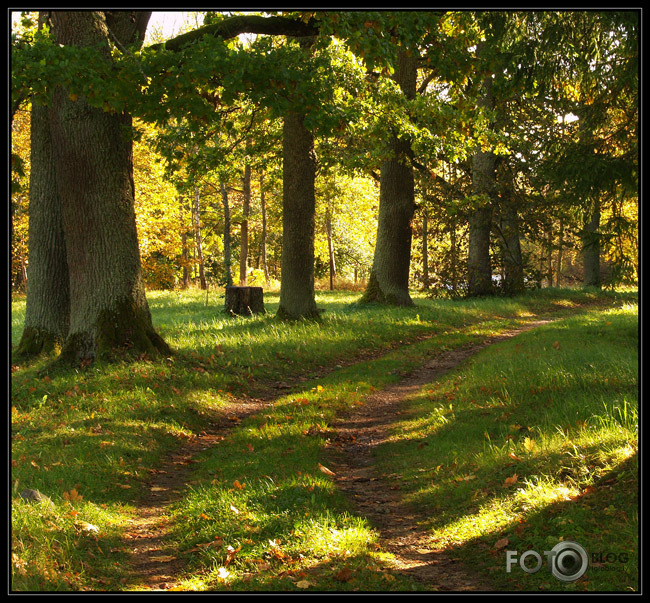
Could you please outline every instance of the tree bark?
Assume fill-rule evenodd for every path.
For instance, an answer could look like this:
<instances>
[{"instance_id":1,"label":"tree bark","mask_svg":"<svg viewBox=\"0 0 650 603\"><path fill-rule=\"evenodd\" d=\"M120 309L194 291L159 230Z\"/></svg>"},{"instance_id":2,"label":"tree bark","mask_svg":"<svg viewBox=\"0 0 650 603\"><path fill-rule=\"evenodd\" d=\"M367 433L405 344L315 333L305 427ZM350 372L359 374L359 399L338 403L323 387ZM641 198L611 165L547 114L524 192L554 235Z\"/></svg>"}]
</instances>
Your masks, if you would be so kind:
<instances>
[{"instance_id":1,"label":"tree bark","mask_svg":"<svg viewBox=\"0 0 650 603\"><path fill-rule=\"evenodd\" d=\"M247 163L244 168L243 187L243 214L241 226L240 258L239 285L245 287L247 284L249 235L248 230L248 226L250 211L251 187L251 166Z\"/></svg>"},{"instance_id":2,"label":"tree bark","mask_svg":"<svg viewBox=\"0 0 650 603\"><path fill-rule=\"evenodd\" d=\"M500 207L501 213L501 226L500 231L502 243L504 271L503 288L504 293L508 295L515 295L523 292L525 288L524 281L523 260L521 250L519 223L519 218L516 210L514 184L511 172L507 168L503 170L504 182L502 190Z\"/></svg>"},{"instance_id":3,"label":"tree bark","mask_svg":"<svg viewBox=\"0 0 650 603\"><path fill-rule=\"evenodd\" d=\"M267 220L266 211L265 192L263 180L263 173L260 173L260 200L262 219L261 248L261 260L266 284L268 287L270 280L268 269L266 244L267 238Z\"/></svg>"},{"instance_id":4,"label":"tree bark","mask_svg":"<svg viewBox=\"0 0 650 603\"><path fill-rule=\"evenodd\" d=\"M524 291L524 285L523 262L522 256L519 229L519 220L516 211L513 206L509 204L502 208L502 222L501 226L503 246L504 276L503 289L507 295L515 295Z\"/></svg>"},{"instance_id":5,"label":"tree bark","mask_svg":"<svg viewBox=\"0 0 650 603\"><path fill-rule=\"evenodd\" d=\"M59 351L68 333L70 305L68 267L61 212L56 180L56 173L50 131L50 108L34 105L32 109L31 122L29 225L29 255L25 323L22 337L16 352L18 356L28 357L42 353L55 353Z\"/></svg>"},{"instance_id":6,"label":"tree bark","mask_svg":"<svg viewBox=\"0 0 650 603\"><path fill-rule=\"evenodd\" d=\"M581 234L582 244L582 251L584 267L584 278L583 283L585 287L601 287L600 268L600 240L598 231L600 224L600 204L598 200L594 200L591 206L585 215L585 223Z\"/></svg>"},{"instance_id":7,"label":"tree bark","mask_svg":"<svg viewBox=\"0 0 650 603\"><path fill-rule=\"evenodd\" d=\"M127 114L118 114L91 108L83 97L73 101L65 90L58 88L53 95L52 139L66 248L71 300L69 330L61 354L63 360L74 362L113 358L116 351L125 350L138 353L169 353L170 349L153 328L142 277L135 218L132 155L132 142L124 133L131 131L131 117ZM124 46L144 33L132 28L130 38L119 38L128 27L129 20L116 17L112 20L113 28L109 34L106 15L102 12L56 12L52 13L53 30L58 43L70 46L100 46L110 61L109 36L117 37Z\"/></svg>"},{"instance_id":8,"label":"tree bark","mask_svg":"<svg viewBox=\"0 0 650 603\"><path fill-rule=\"evenodd\" d=\"M316 163L313 136L304 124L304 116L291 111L284 117L283 134L283 224L280 303L277 313L278 317L286 319L316 318L320 315L315 303L314 281L315 192L315 177Z\"/></svg>"},{"instance_id":9,"label":"tree bark","mask_svg":"<svg viewBox=\"0 0 650 603\"><path fill-rule=\"evenodd\" d=\"M187 228L185 222L185 210L183 198L184 197L180 196L179 197L181 228L182 264L182 289L187 289L190 285L190 275L189 266L190 264L188 247L187 242Z\"/></svg>"},{"instance_id":10,"label":"tree bark","mask_svg":"<svg viewBox=\"0 0 650 603\"><path fill-rule=\"evenodd\" d=\"M201 290L207 290L207 284L205 274L205 265L202 247L201 218L200 213L200 190L198 186L194 186L194 195L193 214L195 237L195 245L199 271L199 280Z\"/></svg>"},{"instance_id":11,"label":"tree bark","mask_svg":"<svg viewBox=\"0 0 650 603\"><path fill-rule=\"evenodd\" d=\"M477 200L477 205L468 220L469 228L468 267L468 296L474 296L489 295L493 293L490 253L490 235L493 209L492 202L495 184L495 155L490 151L477 151L474 155L472 161L472 182L473 192ZM494 103L492 92L492 80L489 76L484 79L482 95L477 103L479 107L491 109Z\"/></svg>"},{"instance_id":12,"label":"tree bark","mask_svg":"<svg viewBox=\"0 0 650 603\"><path fill-rule=\"evenodd\" d=\"M224 232L223 236L224 242L224 259L225 281L225 286L232 286L233 283L231 269L232 264L231 255L231 223L229 202L228 195L228 191L225 182L221 180L220 185L222 200L224 211Z\"/></svg>"},{"instance_id":13,"label":"tree bark","mask_svg":"<svg viewBox=\"0 0 650 603\"><path fill-rule=\"evenodd\" d=\"M429 290L429 276L428 253L428 213L425 207L422 212L422 258L423 272L422 283L425 290Z\"/></svg>"},{"instance_id":14,"label":"tree bark","mask_svg":"<svg viewBox=\"0 0 650 603\"><path fill-rule=\"evenodd\" d=\"M377 302L400 306L413 306L408 287L411 252L412 230L411 223L415 209L413 169L408 158L410 151L410 142L391 133L389 145L390 157L382 163L380 174L380 197L377 236L372 269L367 287L361 299L362 303ZM404 51L400 51L394 78L407 98L411 99L415 97L417 76L417 59L415 55L408 56Z\"/></svg>"},{"instance_id":15,"label":"tree bark","mask_svg":"<svg viewBox=\"0 0 650 603\"><path fill-rule=\"evenodd\" d=\"M334 253L334 248L332 230L332 219L329 205L326 209L326 214L325 218L326 222L326 232L328 247L329 269L329 284L330 290L334 290L334 280L336 276L336 267Z\"/></svg>"}]
</instances>

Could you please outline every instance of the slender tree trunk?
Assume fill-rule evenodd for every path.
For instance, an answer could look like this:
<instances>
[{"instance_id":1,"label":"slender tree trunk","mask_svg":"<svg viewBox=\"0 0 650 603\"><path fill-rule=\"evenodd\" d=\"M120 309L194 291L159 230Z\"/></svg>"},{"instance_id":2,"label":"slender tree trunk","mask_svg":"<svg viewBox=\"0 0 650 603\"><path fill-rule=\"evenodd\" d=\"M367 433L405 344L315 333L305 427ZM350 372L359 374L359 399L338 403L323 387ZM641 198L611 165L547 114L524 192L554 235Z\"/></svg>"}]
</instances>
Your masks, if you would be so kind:
<instances>
[{"instance_id":1,"label":"slender tree trunk","mask_svg":"<svg viewBox=\"0 0 650 603\"><path fill-rule=\"evenodd\" d=\"M548 282L548 287L553 287L553 271L552 264L553 242L553 238L552 223L553 222L549 221L547 227L547 249L546 266L546 270Z\"/></svg>"},{"instance_id":2,"label":"slender tree trunk","mask_svg":"<svg viewBox=\"0 0 650 603\"><path fill-rule=\"evenodd\" d=\"M316 318L319 314L315 301L314 280L315 191L315 175L316 163L313 136L304 123L304 116L292 112L285 115L283 130L283 228L280 303L277 314L282 319Z\"/></svg>"},{"instance_id":3,"label":"slender tree trunk","mask_svg":"<svg viewBox=\"0 0 650 603\"><path fill-rule=\"evenodd\" d=\"M474 296L488 295L493 293L490 253L490 234L493 208L492 203L495 185L495 157L492 152L477 151L473 157L472 162L472 180L473 192L477 197L477 205L469 219L468 280L468 296ZM477 105L490 109L494 106L492 91L492 77L486 77L483 83L483 91Z\"/></svg>"},{"instance_id":4,"label":"slender tree trunk","mask_svg":"<svg viewBox=\"0 0 650 603\"><path fill-rule=\"evenodd\" d=\"M193 208L194 228L195 238L196 256L198 264L200 288L203 290L207 290L207 284L205 274L205 266L202 248L201 217L200 214L200 190L198 186L194 186L194 199Z\"/></svg>"},{"instance_id":5,"label":"slender tree trunk","mask_svg":"<svg viewBox=\"0 0 650 603\"><path fill-rule=\"evenodd\" d=\"M29 224L29 256L25 324L17 355L28 356L59 351L68 333L70 305L68 267L61 212L56 179L56 172L50 132L50 109L36 105L32 106L31 126Z\"/></svg>"},{"instance_id":6,"label":"slender tree trunk","mask_svg":"<svg viewBox=\"0 0 650 603\"><path fill-rule=\"evenodd\" d=\"M231 224L228 191L225 182L221 181L220 185L222 200L224 211L224 232L223 236L224 244L224 259L225 281L225 286L233 286L231 267L232 266L231 253Z\"/></svg>"},{"instance_id":7,"label":"slender tree trunk","mask_svg":"<svg viewBox=\"0 0 650 603\"><path fill-rule=\"evenodd\" d=\"M561 286L561 280L563 252L564 234L564 222L562 218L560 218L559 228L558 243L558 250L556 274L556 283L558 287Z\"/></svg>"},{"instance_id":8,"label":"slender tree trunk","mask_svg":"<svg viewBox=\"0 0 650 603\"><path fill-rule=\"evenodd\" d=\"M390 157L382 163L380 177L380 197L377 236L372 269L366 290L361 299L362 303L377 302L401 306L413 306L408 287L411 253L412 229L411 223L415 209L413 169L408 158L411 143L392 134L389 145ZM407 98L411 99L415 97L417 76L417 59L415 55L408 56L404 51L400 51L394 78Z\"/></svg>"},{"instance_id":9,"label":"slender tree trunk","mask_svg":"<svg viewBox=\"0 0 650 603\"><path fill-rule=\"evenodd\" d=\"M429 287L429 278L428 255L428 213L425 207L422 213L422 240L423 274L423 287L426 291Z\"/></svg>"},{"instance_id":10,"label":"slender tree trunk","mask_svg":"<svg viewBox=\"0 0 650 603\"><path fill-rule=\"evenodd\" d=\"M506 184L507 189L503 191L501 206L501 229L504 267L503 284L504 293L508 295L515 295L524 291L523 257L522 259L519 226L519 220L515 206L515 201L513 197L513 185L511 178Z\"/></svg>"},{"instance_id":11,"label":"slender tree trunk","mask_svg":"<svg viewBox=\"0 0 650 603\"><path fill-rule=\"evenodd\" d=\"M334 280L336 276L336 269L334 253L334 249L332 231L332 219L329 205L326 209L326 231L328 247L329 265L329 282L330 290L334 290Z\"/></svg>"},{"instance_id":12,"label":"slender tree trunk","mask_svg":"<svg viewBox=\"0 0 650 603\"><path fill-rule=\"evenodd\" d=\"M179 195L179 197L181 228L182 258L182 289L187 289L190 285L191 280L190 277L189 266L190 264L187 240L187 229L185 221L185 210L183 197Z\"/></svg>"},{"instance_id":13,"label":"slender tree trunk","mask_svg":"<svg viewBox=\"0 0 650 603\"><path fill-rule=\"evenodd\" d=\"M115 114L90 107L83 97L72 100L66 91L59 88L53 94L52 140L63 227L66 245L71 300L69 330L61 355L64 360L73 362L93 360L97 357L110 358L119 350L152 353L169 353L170 349L153 328L142 277L135 218L132 155L132 142L125 133L131 131L131 117L126 114ZM58 43L71 46L101 46L109 62L107 15L101 12L56 12L52 13L53 30ZM135 30L130 37L121 37L129 24L129 19L121 20L118 15L112 19L112 34L124 44L134 41Z\"/></svg>"},{"instance_id":14,"label":"slender tree trunk","mask_svg":"<svg viewBox=\"0 0 650 603\"><path fill-rule=\"evenodd\" d=\"M457 293L458 287L458 275L457 256L458 258L457 245L456 219L455 215L452 220L451 231L450 235L451 239L451 278L452 280L451 285L453 294Z\"/></svg>"},{"instance_id":15,"label":"slender tree trunk","mask_svg":"<svg viewBox=\"0 0 650 603\"><path fill-rule=\"evenodd\" d=\"M244 169L243 186L243 216L241 226L240 261L239 282L240 286L247 286L248 257L248 248L249 238L248 227L250 211L251 185L251 167L247 164Z\"/></svg>"},{"instance_id":16,"label":"slender tree trunk","mask_svg":"<svg viewBox=\"0 0 650 603\"><path fill-rule=\"evenodd\" d=\"M260 199L262 219L261 250L261 259L266 285L268 286L270 282L267 260L267 252L266 248L267 236L267 219L266 212L265 191L263 181L263 173L260 173Z\"/></svg>"},{"instance_id":17,"label":"slender tree trunk","mask_svg":"<svg viewBox=\"0 0 650 603\"><path fill-rule=\"evenodd\" d=\"M581 234L582 244L582 251L584 267L584 278L583 283L585 287L601 287L600 268L600 240L598 231L600 224L600 204L598 200L595 200L586 214L583 230Z\"/></svg>"}]
</instances>

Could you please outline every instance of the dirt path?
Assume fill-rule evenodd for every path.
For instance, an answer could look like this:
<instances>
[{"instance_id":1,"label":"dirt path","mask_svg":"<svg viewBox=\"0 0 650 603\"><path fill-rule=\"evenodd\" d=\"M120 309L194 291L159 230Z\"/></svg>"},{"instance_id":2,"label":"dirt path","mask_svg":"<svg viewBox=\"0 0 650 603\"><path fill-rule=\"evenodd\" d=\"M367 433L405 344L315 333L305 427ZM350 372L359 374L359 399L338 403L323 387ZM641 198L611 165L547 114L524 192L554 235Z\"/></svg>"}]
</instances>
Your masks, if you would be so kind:
<instances>
[{"instance_id":1,"label":"dirt path","mask_svg":"<svg viewBox=\"0 0 650 603\"><path fill-rule=\"evenodd\" d=\"M399 382L367 397L362 405L333 425L338 435L335 452L336 482L340 489L347 494L359 514L368 518L380 534L381 549L394 554L396 569L412 577L432 590L457 591L490 591L491 587L446 551L436 549L427 533L418 523L426 517L419 517L410 509L401 504L399 492L374 471L373 451L386 441L401 405L407 398L419 392L422 388L458 366L484 348L551 321L539 320L489 338L480 344L441 353Z\"/></svg>"},{"instance_id":2,"label":"dirt path","mask_svg":"<svg viewBox=\"0 0 650 603\"><path fill-rule=\"evenodd\" d=\"M367 397L364 404L333 426L338 435L336 483L355 504L359 513L367 517L380 532L382 548L395 556L396 568L420 581L432 590L451 590L488 591L491 585L482 582L447 553L431 548L428 536L418 525L419 518L401 505L395 490L373 472L373 449L386 440L399 406L406 398L460 364L483 348L550 321L539 320L489 338L480 344L441 353L399 382ZM164 544L170 527L166 522L166 508L179 499L188 484L195 455L219 443L241 419L260 412L281 395L288 393L291 384L284 383L248 399L236 399L196 437L190 439L158 468L150 470L151 477L147 494L137 502L138 514L124 538L123 548L130 553L129 575L124 581L130 590L167 590L175 587L184 570L184 558Z\"/></svg>"},{"instance_id":3,"label":"dirt path","mask_svg":"<svg viewBox=\"0 0 650 603\"><path fill-rule=\"evenodd\" d=\"M258 413L270 404L272 399L235 399L223 411L222 415L209 423L205 431L194 437L168 457L162 466L150 470L151 478L148 484L147 494L137 502L138 514L125 538L124 546L130 553L131 558L129 575L124 581L133 590L165 590L175 587L177 581L183 574L185 560L178 556L178 551L167 548L165 543L170 528L166 519L166 508L180 498L183 491L188 485L195 457L199 453L215 445L224 438L226 433L245 417Z\"/></svg>"}]
</instances>

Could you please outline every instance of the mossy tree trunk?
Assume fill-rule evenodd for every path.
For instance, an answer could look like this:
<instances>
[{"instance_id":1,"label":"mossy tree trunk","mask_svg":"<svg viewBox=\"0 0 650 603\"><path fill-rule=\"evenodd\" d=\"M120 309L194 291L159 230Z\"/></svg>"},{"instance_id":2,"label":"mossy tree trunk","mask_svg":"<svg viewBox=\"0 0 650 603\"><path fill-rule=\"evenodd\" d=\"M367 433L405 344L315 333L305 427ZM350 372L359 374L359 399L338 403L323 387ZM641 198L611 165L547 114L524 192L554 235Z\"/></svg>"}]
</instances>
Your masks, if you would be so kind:
<instances>
[{"instance_id":1,"label":"mossy tree trunk","mask_svg":"<svg viewBox=\"0 0 650 603\"><path fill-rule=\"evenodd\" d=\"M52 140L66 249L70 288L69 330L61 354L64 360L75 362L112 357L115 352L126 349L134 353L169 353L170 349L153 328L142 279L135 218L132 154L132 143L128 136L131 126L131 116L91 108L82 96L73 101L66 91L60 88L53 94ZM137 16L132 20L99 12L52 12L53 31L59 43L72 46L101 45L110 61L108 22L111 21L111 33L125 45L136 40L145 30L136 28Z\"/></svg>"},{"instance_id":2,"label":"mossy tree trunk","mask_svg":"<svg viewBox=\"0 0 650 603\"><path fill-rule=\"evenodd\" d=\"M412 228L411 224L415 209L413 168L409 160L410 142L392 133L390 137L388 158L381 164L380 179L380 195L377 236L371 273L366 290L361 299L362 303L377 302L400 306L413 306L408 286L411 254ZM400 51L394 77L406 97L410 99L415 98L417 77L417 57Z\"/></svg>"},{"instance_id":3,"label":"mossy tree trunk","mask_svg":"<svg viewBox=\"0 0 650 603\"><path fill-rule=\"evenodd\" d=\"M27 357L44 353L55 353L59 351L68 333L70 303L67 259L50 132L50 108L34 105L32 109L31 122L29 238L29 256L25 324L21 340L16 351L17 356Z\"/></svg>"},{"instance_id":4,"label":"mossy tree trunk","mask_svg":"<svg viewBox=\"0 0 650 603\"><path fill-rule=\"evenodd\" d=\"M306 318L317 318L319 314L315 301L314 280L315 191L316 164L313 135L305 126L303 114L292 112L285 116L283 128L283 224L280 303L277 313L278 317L292 320Z\"/></svg>"}]
</instances>

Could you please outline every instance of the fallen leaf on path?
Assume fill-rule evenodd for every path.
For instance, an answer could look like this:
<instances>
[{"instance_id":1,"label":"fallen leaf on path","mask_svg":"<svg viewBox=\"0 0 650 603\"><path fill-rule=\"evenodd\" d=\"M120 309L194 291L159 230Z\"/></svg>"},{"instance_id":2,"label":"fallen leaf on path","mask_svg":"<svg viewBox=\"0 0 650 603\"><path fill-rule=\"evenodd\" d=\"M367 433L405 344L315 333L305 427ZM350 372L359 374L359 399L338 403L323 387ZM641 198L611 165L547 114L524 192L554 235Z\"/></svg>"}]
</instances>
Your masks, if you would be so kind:
<instances>
[{"instance_id":1,"label":"fallen leaf on path","mask_svg":"<svg viewBox=\"0 0 650 603\"><path fill-rule=\"evenodd\" d=\"M160 556L156 556L149 558L153 561L160 563L165 563L176 559L176 557L172 555L158 555Z\"/></svg>"}]
</instances>

